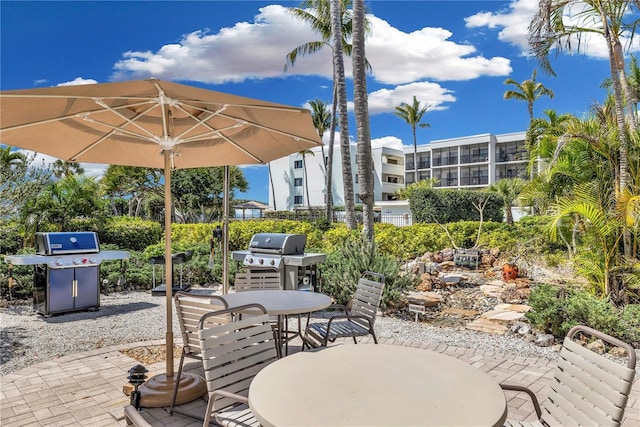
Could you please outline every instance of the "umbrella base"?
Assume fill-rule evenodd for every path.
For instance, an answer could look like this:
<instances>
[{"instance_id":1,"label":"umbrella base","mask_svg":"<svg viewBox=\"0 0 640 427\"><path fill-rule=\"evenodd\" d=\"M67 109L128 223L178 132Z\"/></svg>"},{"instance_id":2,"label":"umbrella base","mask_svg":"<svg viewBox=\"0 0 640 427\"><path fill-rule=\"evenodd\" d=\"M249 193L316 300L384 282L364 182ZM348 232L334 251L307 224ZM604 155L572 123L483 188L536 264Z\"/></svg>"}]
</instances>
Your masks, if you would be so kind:
<instances>
[{"instance_id":1,"label":"umbrella base","mask_svg":"<svg viewBox=\"0 0 640 427\"><path fill-rule=\"evenodd\" d=\"M162 296L166 295L166 285L162 284L152 288L151 292L152 296ZM191 285L185 285L181 286L179 285L175 285L173 286L172 287L172 293L174 294L179 291L188 291L191 287Z\"/></svg>"},{"instance_id":2,"label":"umbrella base","mask_svg":"<svg viewBox=\"0 0 640 427\"><path fill-rule=\"evenodd\" d=\"M177 376L167 377L165 373L153 377L148 380L142 385L138 389L141 395L140 402L140 407L167 407L171 405L172 396ZM193 401L202 396L207 392L206 382L200 376L184 372L181 376L175 405L178 405Z\"/></svg>"}]
</instances>

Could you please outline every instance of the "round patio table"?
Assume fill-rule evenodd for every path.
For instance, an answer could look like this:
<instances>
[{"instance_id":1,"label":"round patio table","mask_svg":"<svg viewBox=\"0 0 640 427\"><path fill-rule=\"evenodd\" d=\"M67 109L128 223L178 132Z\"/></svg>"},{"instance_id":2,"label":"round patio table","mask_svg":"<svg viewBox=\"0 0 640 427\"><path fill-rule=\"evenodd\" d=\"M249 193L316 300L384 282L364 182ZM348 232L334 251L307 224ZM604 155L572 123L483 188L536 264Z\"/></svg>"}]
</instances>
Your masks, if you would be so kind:
<instances>
[{"instance_id":1,"label":"round patio table","mask_svg":"<svg viewBox=\"0 0 640 427\"><path fill-rule=\"evenodd\" d=\"M364 344L344 344L316 351L297 353L272 363L257 374L250 387L249 402L251 410L262 426L436 426L501 426L506 418L507 410L506 398L498 383L489 375L458 359L431 351L403 346Z\"/></svg>"},{"instance_id":2,"label":"round patio table","mask_svg":"<svg viewBox=\"0 0 640 427\"><path fill-rule=\"evenodd\" d=\"M291 290L252 290L221 295L227 303L229 307L238 306L253 303L257 303L261 305L266 309L268 314L273 315L278 317L278 325L277 334L279 355L282 355L282 346L286 344L285 354L288 354L288 340L296 336L302 337L301 325L300 318L298 322L298 330L296 334L289 337L290 331L285 330L287 326L283 326L288 315L297 315L309 313L327 308L331 304L331 300L329 296L319 293L305 291ZM286 334L288 338L286 340L283 338Z\"/></svg>"}]
</instances>

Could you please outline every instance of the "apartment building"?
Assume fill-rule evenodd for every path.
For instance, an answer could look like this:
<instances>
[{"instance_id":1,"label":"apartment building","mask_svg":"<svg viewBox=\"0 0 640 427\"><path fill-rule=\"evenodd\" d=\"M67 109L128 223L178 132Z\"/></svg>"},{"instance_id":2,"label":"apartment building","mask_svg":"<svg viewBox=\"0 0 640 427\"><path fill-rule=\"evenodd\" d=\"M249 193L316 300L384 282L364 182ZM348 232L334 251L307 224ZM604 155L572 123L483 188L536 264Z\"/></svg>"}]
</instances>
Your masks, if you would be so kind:
<instances>
[{"instance_id":1,"label":"apartment building","mask_svg":"<svg viewBox=\"0 0 640 427\"><path fill-rule=\"evenodd\" d=\"M449 139L435 140L428 144L418 145L415 163L413 147L407 147L402 150L386 147L372 148L374 175L374 201L381 202L394 200L396 191L418 180L437 178L436 188L483 188L502 178L522 177L527 178L528 157L525 145L526 131L496 135L490 133ZM293 210L297 208L320 207L326 205L325 177L326 149L314 149L303 157L301 152L270 162L271 174L269 205L279 210ZM334 206L344 206L344 187L341 169L341 151L336 147L334 152L333 187ZM356 150L355 144L350 151L356 204L359 200L358 193Z\"/></svg>"},{"instance_id":2,"label":"apartment building","mask_svg":"<svg viewBox=\"0 0 640 427\"><path fill-rule=\"evenodd\" d=\"M413 148L405 148L405 180L407 185L415 182L416 171L418 180L433 178L437 179L436 187L449 188L483 188L502 178L511 178L516 177L527 178L528 155L525 144L526 140L526 132L518 132L498 135L486 134L433 141L429 144L417 146L416 167L414 167Z\"/></svg>"},{"instance_id":3,"label":"apartment building","mask_svg":"<svg viewBox=\"0 0 640 427\"><path fill-rule=\"evenodd\" d=\"M297 153L270 162L271 178L269 185L269 206L278 210L291 210L310 207L315 208L326 206L325 176L326 178L327 146L314 148L304 155ZM393 200L396 192L405 186L405 178L404 151L387 147L373 147L372 152L374 175L374 200ZM344 182L342 174L342 158L340 150L337 145L334 149L332 180L332 186L334 206L344 206ZM356 202L359 202L356 145L351 145L350 157Z\"/></svg>"}]
</instances>

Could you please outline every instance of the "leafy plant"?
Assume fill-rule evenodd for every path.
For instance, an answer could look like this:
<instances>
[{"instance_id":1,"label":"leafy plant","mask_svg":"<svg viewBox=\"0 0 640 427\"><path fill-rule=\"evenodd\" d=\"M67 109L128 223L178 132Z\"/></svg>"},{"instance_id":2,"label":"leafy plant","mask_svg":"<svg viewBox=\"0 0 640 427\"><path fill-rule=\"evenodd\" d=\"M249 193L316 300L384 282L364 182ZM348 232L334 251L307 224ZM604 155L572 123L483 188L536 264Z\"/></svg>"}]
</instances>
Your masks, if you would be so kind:
<instances>
[{"instance_id":1,"label":"leafy plant","mask_svg":"<svg viewBox=\"0 0 640 427\"><path fill-rule=\"evenodd\" d=\"M418 281L417 277L409 274L400 274L398 261L391 256L378 253L375 244L360 240L348 240L340 249L328 255L326 263L320 265L323 283L322 290L336 300L340 304L347 304L353 296L359 279L365 271L371 271L385 275L385 287L382 299L382 305L385 306L401 297L403 292L416 286Z\"/></svg>"}]
</instances>

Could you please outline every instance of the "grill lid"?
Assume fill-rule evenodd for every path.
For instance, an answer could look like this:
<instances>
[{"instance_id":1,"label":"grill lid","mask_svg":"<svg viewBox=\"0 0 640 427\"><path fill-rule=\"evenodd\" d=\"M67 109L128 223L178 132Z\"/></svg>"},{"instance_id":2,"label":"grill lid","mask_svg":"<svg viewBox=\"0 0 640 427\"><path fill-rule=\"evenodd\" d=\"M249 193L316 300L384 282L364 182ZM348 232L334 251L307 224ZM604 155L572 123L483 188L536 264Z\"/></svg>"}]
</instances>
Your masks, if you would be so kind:
<instances>
[{"instance_id":1,"label":"grill lid","mask_svg":"<svg viewBox=\"0 0 640 427\"><path fill-rule=\"evenodd\" d=\"M81 253L95 253L99 252L99 246L97 233L93 232L41 232L36 234L36 254L41 255L55 255Z\"/></svg>"},{"instance_id":2,"label":"grill lid","mask_svg":"<svg viewBox=\"0 0 640 427\"><path fill-rule=\"evenodd\" d=\"M248 249L253 253L267 253L283 255L296 255L303 254L306 246L306 235L300 234L266 233L258 233L253 236Z\"/></svg>"}]
</instances>

